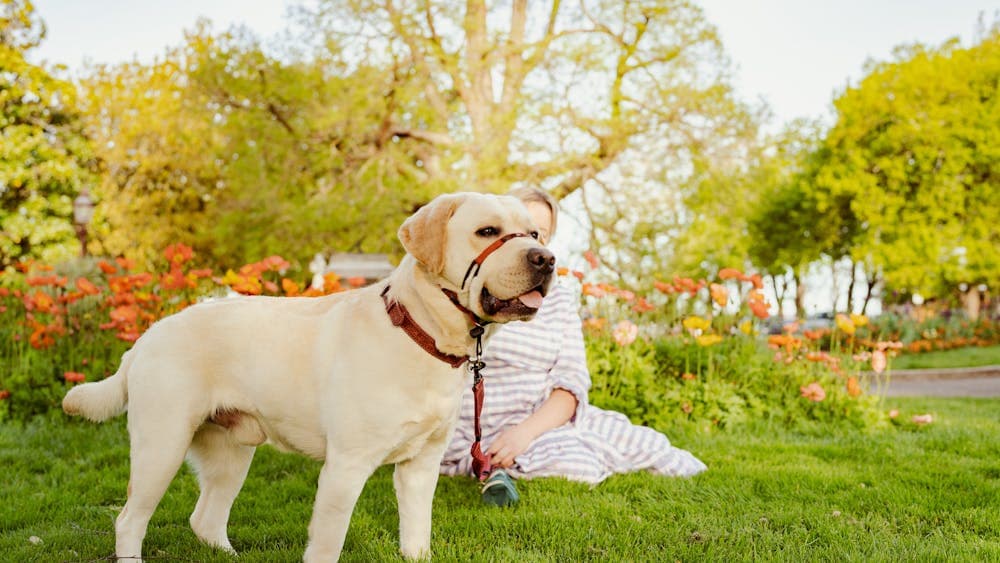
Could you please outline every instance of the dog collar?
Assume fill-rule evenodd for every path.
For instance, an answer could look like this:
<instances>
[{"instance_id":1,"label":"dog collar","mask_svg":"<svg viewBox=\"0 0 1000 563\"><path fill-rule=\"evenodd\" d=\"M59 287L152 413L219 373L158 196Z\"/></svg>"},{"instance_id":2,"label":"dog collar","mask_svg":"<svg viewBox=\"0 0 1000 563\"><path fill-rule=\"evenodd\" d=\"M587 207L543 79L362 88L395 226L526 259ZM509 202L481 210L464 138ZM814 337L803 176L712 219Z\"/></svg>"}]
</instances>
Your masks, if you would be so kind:
<instances>
[{"instance_id":1,"label":"dog collar","mask_svg":"<svg viewBox=\"0 0 1000 563\"><path fill-rule=\"evenodd\" d=\"M390 288L387 284L381 295L385 305L387 313L393 325L402 329L411 339L432 356L456 368L461 366L469 360L468 356L460 356L442 353L437 347L433 337L420 327L409 314L407 309L398 301L389 299L387 294Z\"/></svg>"}]
</instances>

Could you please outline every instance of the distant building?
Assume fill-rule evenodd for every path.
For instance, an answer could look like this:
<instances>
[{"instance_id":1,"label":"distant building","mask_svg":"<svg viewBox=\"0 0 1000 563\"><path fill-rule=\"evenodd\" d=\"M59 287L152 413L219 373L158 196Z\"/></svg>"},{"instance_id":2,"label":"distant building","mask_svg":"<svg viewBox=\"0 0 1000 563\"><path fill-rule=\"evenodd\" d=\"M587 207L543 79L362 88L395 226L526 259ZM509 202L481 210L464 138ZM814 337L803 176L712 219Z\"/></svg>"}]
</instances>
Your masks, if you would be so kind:
<instances>
[{"instance_id":1,"label":"distant building","mask_svg":"<svg viewBox=\"0 0 1000 563\"><path fill-rule=\"evenodd\" d=\"M364 278L367 285L385 278L396 268L390 263L386 254L348 253L335 253L330 256L324 271L335 273L342 278Z\"/></svg>"}]
</instances>

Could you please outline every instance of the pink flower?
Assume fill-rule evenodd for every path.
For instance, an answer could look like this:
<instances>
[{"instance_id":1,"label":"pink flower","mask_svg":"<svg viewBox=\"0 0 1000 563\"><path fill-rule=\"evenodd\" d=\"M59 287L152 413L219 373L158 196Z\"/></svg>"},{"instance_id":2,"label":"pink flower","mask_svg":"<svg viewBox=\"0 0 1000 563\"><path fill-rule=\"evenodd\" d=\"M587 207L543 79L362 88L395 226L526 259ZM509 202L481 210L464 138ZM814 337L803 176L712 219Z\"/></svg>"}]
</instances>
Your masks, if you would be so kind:
<instances>
[{"instance_id":1,"label":"pink flower","mask_svg":"<svg viewBox=\"0 0 1000 563\"><path fill-rule=\"evenodd\" d=\"M877 350L872 353L872 357L871 361L872 365L872 368L875 373L880 374L886 369L887 365L887 360L885 352L881 350Z\"/></svg>"},{"instance_id":2,"label":"pink flower","mask_svg":"<svg viewBox=\"0 0 1000 563\"><path fill-rule=\"evenodd\" d=\"M801 396L815 402L820 402L824 400L826 396L825 390L822 387L818 382L813 382L808 385L800 387Z\"/></svg>"},{"instance_id":3,"label":"pink flower","mask_svg":"<svg viewBox=\"0 0 1000 563\"><path fill-rule=\"evenodd\" d=\"M638 326L627 320L622 320L613 328L613 336L617 343L622 346L627 346L636 340L638 333Z\"/></svg>"},{"instance_id":4,"label":"pink flower","mask_svg":"<svg viewBox=\"0 0 1000 563\"><path fill-rule=\"evenodd\" d=\"M898 409L893 409L889 411L888 415L890 419L894 419L898 417L900 413Z\"/></svg>"},{"instance_id":5,"label":"pink flower","mask_svg":"<svg viewBox=\"0 0 1000 563\"><path fill-rule=\"evenodd\" d=\"M924 414L922 415L915 415L910 419L914 424L921 425L929 424L933 422L933 416L930 414Z\"/></svg>"}]
</instances>

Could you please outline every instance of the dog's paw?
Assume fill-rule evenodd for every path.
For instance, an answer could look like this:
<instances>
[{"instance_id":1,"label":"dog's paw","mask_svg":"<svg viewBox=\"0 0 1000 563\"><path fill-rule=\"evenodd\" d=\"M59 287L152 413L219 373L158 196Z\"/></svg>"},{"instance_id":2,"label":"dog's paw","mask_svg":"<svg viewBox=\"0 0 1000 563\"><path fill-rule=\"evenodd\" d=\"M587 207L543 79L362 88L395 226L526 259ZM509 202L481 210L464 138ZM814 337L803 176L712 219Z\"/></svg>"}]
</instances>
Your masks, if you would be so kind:
<instances>
[{"instance_id":1,"label":"dog's paw","mask_svg":"<svg viewBox=\"0 0 1000 563\"><path fill-rule=\"evenodd\" d=\"M401 553L404 558L409 561L422 560L430 560L430 547L429 546L406 546L401 548Z\"/></svg>"}]
</instances>

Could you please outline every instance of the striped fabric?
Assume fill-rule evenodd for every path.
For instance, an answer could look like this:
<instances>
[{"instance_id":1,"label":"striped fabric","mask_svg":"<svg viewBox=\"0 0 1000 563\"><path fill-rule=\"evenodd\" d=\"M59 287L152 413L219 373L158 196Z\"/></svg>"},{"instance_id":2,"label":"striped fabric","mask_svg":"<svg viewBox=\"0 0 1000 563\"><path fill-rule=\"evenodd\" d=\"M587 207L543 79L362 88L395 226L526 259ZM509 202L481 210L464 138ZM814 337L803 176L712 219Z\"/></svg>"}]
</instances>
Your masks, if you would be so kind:
<instances>
[{"instance_id":1,"label":"striped fabric","mask_svg":"<svg viewBox=\"0 0 1000 563\"><path fill-rule=\"evenodd\" d=\"M587 393L590 385L578 309L579 300L560 283L545 299L543 306L532 321L510 323L500 328L490 340L484 353L485 400L481 419L484 451L503 429L519 423L540 407L554 388L566 389L578 398L578 408L571 421L540 436L517 458L509 473L520 478L559 476L596 485L612 474L643 470L667 476L690 476L704 471L707 467L689 452L673 447L665 435L649 428L634 425L622 414L597 408L587 403ZM441 473L447 475L471 475L470 447L473 440L473 398L470 388L464 394L460 419L441 466Z\"/></svg>"}]
</instances>

